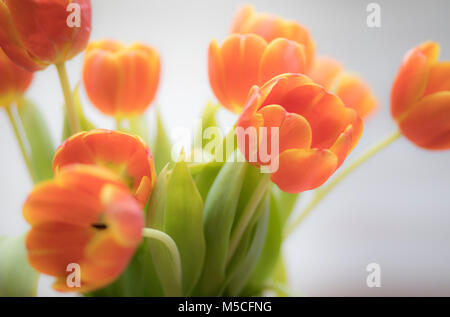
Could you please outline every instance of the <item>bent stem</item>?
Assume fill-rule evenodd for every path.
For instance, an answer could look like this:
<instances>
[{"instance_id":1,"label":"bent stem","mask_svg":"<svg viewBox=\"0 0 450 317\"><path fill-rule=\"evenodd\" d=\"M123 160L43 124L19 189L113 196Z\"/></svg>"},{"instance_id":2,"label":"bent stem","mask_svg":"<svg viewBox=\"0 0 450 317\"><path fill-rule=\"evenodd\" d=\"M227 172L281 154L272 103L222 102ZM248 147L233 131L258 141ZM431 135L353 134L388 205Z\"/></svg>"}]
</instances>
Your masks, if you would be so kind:
<instances>
[{"instance_id":1,"label":"bent stem","mask_svg":"<svg viewBox=\"0 0 450 317\"><path fill-rule=\"evenodd\" d=\"M81 129L77 114L73 97L68 79L65 63L60 63L55 65L57 69L60 82L63 91L65 102L65 106L69 124L70 129L72 135L81 131Z\"/></svg>"},{"instance_id":2,"label":"bent stem","mask_svg":"<svg viewBox=\"0 0 450 317\"><path fill-rule=\"evenodd\" d=\"M396 131L389 135L378 142L365 151L340 173L329 183L325 186L316 190L312 199L299 215L287 228L285 232L285 238L289 236L309 214L322 200L330 191L334 188L346 177L353 171L362 164L377 153L389 145L401 136L401 131Z\"/></svg>"},{"instance_id":3,"label":"bent stem","mask_svg":"<svg viewBox=\"0 0 450 317\"><path fill-rule=\"evenodd\" d=\"M34 183L35 183L35 179L32 167L31 161L27 152L26 146L18 125L11 110L11 106L7 106L6 109L7 114L15 135L18 144L24 161L26 165L29 174L33 182Z\"/></svg>"},{"instance_id":4,"label":"bent stem","mask_svg":"<svg viewBox=\"0 0 450 317\"><path fill-rule=\"evenodd\" d=\"M180 286L181 285L182 277L182 272L181 259L179 251L177 246L173 239L168 235L162 231L150 228L144 228L142 232L142 236L151 239L157 240L164 244L168 250L170 254L175 265L176 270L175 274Z\"/></svg>"},{"instance_id":5,"label":"bent stem","mask_svg":"<svg viewBox=\"0 0 450 317\"><path fill-rule=\"evenodd\" d=\"M236 227L231 236L229 250L227 258L227 264L229 264L249 223L253 216L260 202L270 183L270 174L266 174L262 176L262 177L258 185L253 193L242 214Z\"/></svg>"}]
</instances>

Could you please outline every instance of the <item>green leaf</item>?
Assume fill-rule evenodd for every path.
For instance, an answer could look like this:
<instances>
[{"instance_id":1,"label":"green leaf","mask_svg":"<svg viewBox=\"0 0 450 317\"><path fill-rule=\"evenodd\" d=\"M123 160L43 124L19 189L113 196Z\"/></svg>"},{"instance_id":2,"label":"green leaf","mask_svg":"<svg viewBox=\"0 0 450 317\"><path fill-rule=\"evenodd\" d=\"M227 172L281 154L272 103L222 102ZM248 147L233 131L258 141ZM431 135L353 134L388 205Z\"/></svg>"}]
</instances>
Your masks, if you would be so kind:
<instances>
[{"instance_id":1,"label":"green leaf","mask_svg":"<svg viewBox=\"0 0 450 317\"><path fill-rule=\"evenodd\" d=\"M228 286L228 294L231 296L238 296L246 284L259 260L265 244L267 234L269 218L269 195L259 203L257 215L261 215L260 216L254 225L249 227L247 231L254 236L250 239L251 242L248 247L244 247L243 256L242 260L240 260L238 266L231 274L231 280Z\"/></svg>"},{"instance_id":2,"label":"green leaf","mask_svg":"<svg viewBox=\"0 0 450 317\"><path fill-rule=\"evenodd\" d=\"M225 163L221 162L209 162L211 163L199 164L201 166L198 170L194 171L195 167L190 167L191 173L195 180L197 188L200 193L203 200L205 201L211 187L219 172Z\"/></svg>"},{"instance_id":3,"label":"green leaf","mask_svg":"<svg viewBox=\"0 0 450 317\"><path fill-rule=\"evenodd\" d=\"M75 88L72 93L74 99L75 107L80 125L82 131L88 131L92 130L96 128L94 124L93 124L88 120L84 114L79 92L79 83ZM63 141L70 137L71 135L68 118L67 117L66 113L64 113L64 121L62 139Z\"/></svg>"},{"instance_id":4,"label":"green leaf","mask_svg":"<svg viewBox=\"0 0 450 317\"><path fill-rule=\"evenodd\" d=\"M236 211L238 201L248 163L243 163L227 162L223 166L210 189L205 202L204 213L204 228L206 244L206 255L203 273L195 294L198 296L212 296L219 295L222 283L225 281L226 273L226 265L230 236Z\"/></svg>"},{"instance_id":5,"label":"green leaf","mask_svg":"<svg viewBox=\"0 0 450 317\"><path fill-rule=\"evenodd\" d=\"M143 114L142 116L138 116L134 117L128 119L129 123L129 132L136 135L140 136L146 143L146 144L150 145L149 131L148 127L148 123L146 118Z\"/></svg>"},{"instance_id":6,"label":"green leaf","mask_svg":"<svg viewBox=\"0 0 450 317\"><path fill-rule=\"evenodd\" d=\"M0 297L27 297L36 296L37 292L37 286L39 274L29 265L27 258L27 254L25 246L25 236L16 238L0 237Z\"/></svg>"},{"instance_id":7,"label":"green leaf","mask_svg":"<svg viewBox=\"0 0 450 317\"><path fill-rule=\"evenodd\" d=\"M267 235L265 239L264 248L257 264L252 273L245 291L248 294L256 294L260 292L265 283L271 276L279 260L283 240L282 237L283 228L280 217L280 212L276 203L273 191L270 198L270 206L269 221Z\"/></svg>"},{"instance_id":8,"label":"green leaf","mask_svg":"<svg viewBox=\"0 0 450 317\"><path fill-rule=\"evenodd\" d=\"M282 226L285 225L293 210L301 194L293 194L282 191L276 186L272 186L272 190L273 208L277 208Z\"/></svg>"},{"instance_id":9,"label":"green leaf","mask_svg":"<svg viewBox=\"0 0 450 317\"><path fill-rule=\"evenodd\" d=\"M55 150L49 129L47 124L39 110L30 100L22 99L18 108L18 112L30 147L30 157L33 174L33 179L35 183L52 178L53 177L52 164L53 157Z\"/></svg>"},{"instance_id":10,"label":"green leaf","mask_svg":"<svg viewBox=\"0 0 450 317\"><path fill-rule=\"evenodd\" d=\"M202 127L203 131L208 128L211 127L217 127L218 125L216 119L216 114L220 106L219 104L215 104L211 101L209 101L203 111L202 118L201 116L202 122Z\"/></svg>"},{"instance_id":11,"label":"green leaf","mask_svg":"<svg viewBox=\"0 0 450 317\"><path fill-rule=\"evenodd\" d=\"M156 135L151 147L152 152L154 157L156 171L158 174L167 163L171 162L171 143L163 123L160 113L158 109L156 109Z\"/></svg>"},{"instance_id":12,"label":"green leaf","mask_svg":"<svg viewBox=\"0 0 450 317\"><path fill-rule=\"evenodd\" d=\"M156 271L160 282L166 296L182 296L182 288L181 281L178 280L175 273L176 271L176 266L169 252L164 244L159 241L151 239L147 239L151 252ZM167 193L167 185L168 179L166 166L160 173L155 186L152 192L148 206L147 216L148 226L152 228L164 231L165 221L165 212Z\"/></svg>"},{"instance_id":13,"label":"green leaf","mask_svg":"<svg viewBox=\"0 0 450 317\"><path fill-rule=\"evenodd\" d=\"M200 276L202 270L205 253L205 241L203 231L203 201L200 194L197 189L187 166L185 162L182 161L177 163L172 171L168 181L168 186L165 214L165 232L172 237L178 247L180 253L182 265L183 287L184 294L189 295L197 282Z\"/></svg>"}]
</instances>

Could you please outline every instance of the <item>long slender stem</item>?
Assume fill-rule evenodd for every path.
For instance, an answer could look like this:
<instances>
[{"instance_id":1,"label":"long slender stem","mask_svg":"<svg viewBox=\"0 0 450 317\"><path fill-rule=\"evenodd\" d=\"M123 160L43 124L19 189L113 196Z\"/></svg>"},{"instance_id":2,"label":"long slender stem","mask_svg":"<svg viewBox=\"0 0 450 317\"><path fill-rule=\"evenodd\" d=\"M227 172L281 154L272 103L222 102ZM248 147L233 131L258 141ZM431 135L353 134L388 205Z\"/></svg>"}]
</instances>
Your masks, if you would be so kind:
<instances>
[{"instance_id":1,"label":"long slender stem","mask_svg":"<svg viewBox=\"0 0 450 317\"><path fill-rule=\"evenodd\" d=\"M252 195L243 212L235 229L232 233L230 243L228 255L227 259L227 263L230 262L248 225L252 218L256 209L268 187L270 183L270 174L264 174L261 179L258 185Z\"/></svg>"},{"instance_id":2,"label":"long slender stem","mask_svg":"<svg viewBox=\"0 0 450 317\"><path fill-rule=\"evenodd\" d=\"M176 270L175 274L180 286L181 285L182 275L181 257L177 246L173 239L168 235L162 231L150 228L143 228L142 235L147 238L157 240L161 242L165 245L169 252L175 265Z\"/></svg>"},{"instance_id":3,"label":"long slender stem","mask_svg":"<svg viewBox=\"0 0 450 317\"><path fill-rule=\"evenodd\" d=\"M35 180L31 162L22 136L15 118L11 110L11 106L7 106L6 109L7 114L15 135L18 144L24 161L25 163L30 176L34 184Z\"/></svg>"},{"instance_id":4,"label":"long slender stem","mask_svg":"<svg viewBox=\"0 0 450 317\"><path fill-rule=\"evenodd\" d=\"M309 214L322 200L330 191L334 188L347 176L358 167L365 162L370 158L390 144L401 136L401 134L399 131L395 131L372 146L364 152L346 168L341 172L325 186L316 190L313 197L311 201L303 210L299 215L287 228L285 233L285 237L289 236L298 226Z\"/></svg>"},{"instance_id":5,"label":"long slender stem","mask_svg":"<svg viewBox=\"0 0 450 317\"><path fill-rule=\"evenodd\" d=\"M74 101L69 82L65 65L65 63L61 63L55 65L57 69L60 82L63 91L65 102L66 111L71 132L73 134L80 132L81 130L80 124L78 119Z\"/></svg>"}]
</instances>

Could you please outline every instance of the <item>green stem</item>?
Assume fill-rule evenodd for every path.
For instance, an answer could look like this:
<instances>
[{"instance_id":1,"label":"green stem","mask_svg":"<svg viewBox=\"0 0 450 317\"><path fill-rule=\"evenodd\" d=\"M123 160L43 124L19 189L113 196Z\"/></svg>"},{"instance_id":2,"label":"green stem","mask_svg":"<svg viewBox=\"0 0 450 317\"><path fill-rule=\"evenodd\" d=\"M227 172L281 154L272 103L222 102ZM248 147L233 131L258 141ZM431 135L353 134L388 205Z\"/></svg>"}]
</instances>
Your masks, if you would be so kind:
<instances>
[{"instance_id":1,"label":"green stem","mask_svg":"<svg viewBox=\"0 0 450 317\"><path fill-rule=\"evenodd\" d=\"M182 272L181 259L179 251L177 246L173 239L168 235L162 231L150 228L143 228L142 235L147 238L157 240L164 244L168 250L171 256L175 266L176 270L175 274L178 284L181 285L182 277Z\"/></svg>"},{"instance_id":2,"label":"green stem","mask_svg":"<svg viewBox=\"0 0 450 317\"><path fill-rule=\"evenodd\" d=\"M287 228L285 233L285 237L289 236L309 214L322 200L329 192L354 170L367 160L386 147L401 136L400 131L395 131L372 146L364 152L355 160L332 180L326 185L316 190L313 197L311 201L303 210L299 215Z\"/></svg>"},{"instance_id":3,"label":"green stem","mask_svg":"<svg viewBox=\"0 0 450 317\"><path fill-rule=\"evenodd\" d=\"M61 63L55 65L57 69L60 82L63 91L65 102L66 112L68 119L70 129L72 135L81 131L81 129L76 110L72 92L70 86L65 65L65 63Z\"/></svg>"},{"instance_id":4,"label":"green stem","mask_svg":"<svg viewBox=\"0 0 450 317\"><path fill-rule=\"evenodd\" d=\"M32 167L31 161L27 152L25 144L23 139L18 125L11 110L11 106L9 106L5 108L10 122L12 126L15 136L21 152L23 159L25 163L30 176L33 182L34 183L35 183L35 179Z\"/></svg>"},{"instance_id":5,"label":"green stem","mask_svg":"<svg viewBox=\"0 0 450 317\"><path fill-rule=\"evenodd\" d=\"M237 248L242 237L260 202L270 183L270 174L264 174L246 206L231 236L229 250L227 258L227 264L230 262Z\"/></svg>"}]
</instances>

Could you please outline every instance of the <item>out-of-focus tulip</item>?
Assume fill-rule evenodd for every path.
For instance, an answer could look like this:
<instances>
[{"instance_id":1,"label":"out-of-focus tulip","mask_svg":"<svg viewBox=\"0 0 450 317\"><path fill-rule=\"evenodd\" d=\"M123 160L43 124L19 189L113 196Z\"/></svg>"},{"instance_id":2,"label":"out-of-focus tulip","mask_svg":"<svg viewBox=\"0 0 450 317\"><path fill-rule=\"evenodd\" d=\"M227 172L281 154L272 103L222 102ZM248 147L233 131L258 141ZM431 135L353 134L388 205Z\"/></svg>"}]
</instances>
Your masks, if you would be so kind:
<instances>
[{"instance_id":1,"label":"out-of-focus tulip","mask_svg":"<svg viewBox=\"0 0 450 317\"><path fill-rule=\"evenodd\" d=\"M361 118L367 118L377 107L377 101L369 86L365 83L363 79L356 75L351 74L345 71L341 64L332 58L324 57L317 57L314 61L308 75L313 81L321 85L326 89L334 92L339 96L346 106L355 110L356 110Z\"/></svg>"},{"instance_id":2,"label":"out-of-focus tulip","mask_svg":"<svg viewBox=\"0 0 450 317\"><path fill-rule=\"evenodd\" d=\"M305 62L308 69L313 60L315 45L307 29L294 21L284 19L280 17L264 13L257 13L252 6L248 5L238 10L231 28L231 33L247 34L252 33L260 35L269 43L277 38L284 38L295 41L305 47Z\"/></svg>"},{"instance_id":3,"label":"out-of-focus tulip","mask_svg":"<svg viewBox=\"0 0 450 317\"><path fill-rule=\"evenodd\" d=\"M450 61L438 62L439 44L432 42L425 42L409 51L404 58L392 87L391 98L391 113L399 126L402 134L419 147L431 150L443 150L450 149Z\"/></svg>"},{"instance_id":4,"label":"out-of-focus tulip","mask_svg":"<svg viewBox=\"0 0 450 317\"><path fill-rule=\"evenodd\" d=\"M102 130L93 130L88 132L82 132L72 136L65 141L57 150L53 162L53 169L55 173L66 166L73 164L93 164L103 166L118 174L142 205L146 204L156 179L156 175L152 153L140 137L118 131Z\"/></svg>"},{"instance_id":5,"label":"out-of-focus tulip","mask_svg":"<svg viewBox=\"0 0 450 317\"><path fill-rule=\"evenodd\" d=\"M30 71L34 71L46 68L49 64L58 64L71 59L85 48L89 39L91 28L91 4L89 0L0 0L0 46L14 62ZM71 14L79 14L79 27L68 23ZM79 6L80 10L72 12L68 11L70 4Z\"/></svg>"},{"instance_id":6,"label":"out-of-focus tulip","mask_svg":"<svg viewBox=\"0 0 450 317\"><path fill-rule=\"evenodd\" d=\"M88 95L93 104L101 111L105 114L117 117L128 117L142 114L150 105L154 99L158 88L160 77L160 57L158 53L154 48L138 43L127 46L115 41L106 40L104 41L94 42L90 43L87 49L84 63L83 78L85 87Z\"/></svg>"},{"instance_id":7,"label":"out-of-focus tulip","mask_svg":"<svg viewBox=\"0 0 450 317\"><path fill-rule=\"evenodd\" d=\"M270 127L278 128L278 135L279 143L277 148L279 168L271 174L272 181L278 185L281 190L292 193L296 193L316 188L325 182L343 162L357 143L362 133L362 121L354 110L349 108L334 94L330 93L307 77L300 74L283 74L272 79L260 88L256 86L252 88L247 104L237 123L237 132L238 146L249 162L256 165L270 165L272 162L265 162L261 158L260 143L264 137L259 128L268 128L266 135L267 139L272 139ZM259 136L257 146L252 145L247 139L248 133L247 128L255 128ZM270 153L274 151L272 147L277 145L270 144L269 148L262 150ZM258 157L253 163L251 156Z\"/></svg>"},{"instance_id":8,"label":"out-of-focus tulip","mask_svg":"<svg viewBox=\"0 0 450 317\"><path fill-rule=\"evenodd\" d=\"M141 239L141 235L144 224L142 209L118 176L101 167L88 165L73 165L59 171L54 180L44 182L34 188L24 204L23 213L26 220L32 227L27 236L26 241L29 262L39 272L56 277L53 287L59 291L74 292L84 292L103 287L115 280L127 266ZM67 271L68 264L78 264L80 269L81 287L70 287L66 282L71 270Z\"/></svg>"},{"instance_id":9,"label":"out-of-focus tulip","mask_svg":"<svg viewBox=\"0 0 450 317\"><path fill-rule=\"evenodd\" d=\"M209 46L209 78L211 86L217 98L224 107L236 113L240 113L244 107L247 96L250 89L253 85L262 85L271 78L284 73L302 73L306 71L304 47L296 42L280 38L273 41L268 44L261 36L254 34L233 34L228 37L220 47L214 39Z\"/></svg>"},{"instance_id":10,"label":"out-of-focus tulip","mask_svg":"<svg viewBox=\"0 0 450 317\"><path fill-rule=\"evenodd\" d=\"M0 107L6 107L10 106L12 102L24 93L29 86L31 82L33 77L33 73L27 71L18 66L10 60L2 50L0 47Z\"/></svg>"}]
</instances>

